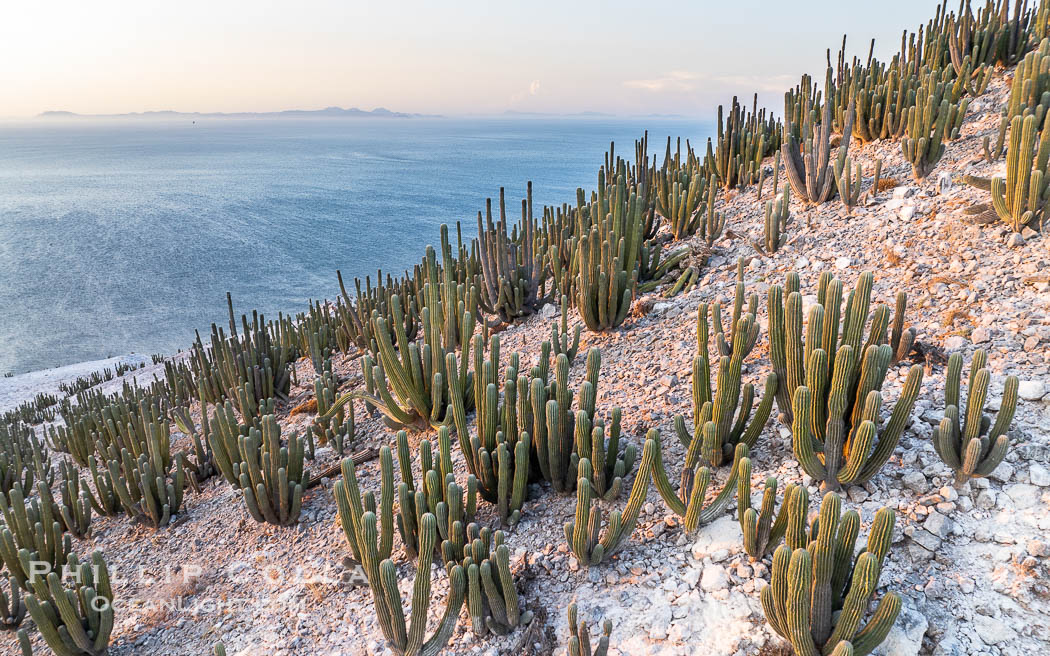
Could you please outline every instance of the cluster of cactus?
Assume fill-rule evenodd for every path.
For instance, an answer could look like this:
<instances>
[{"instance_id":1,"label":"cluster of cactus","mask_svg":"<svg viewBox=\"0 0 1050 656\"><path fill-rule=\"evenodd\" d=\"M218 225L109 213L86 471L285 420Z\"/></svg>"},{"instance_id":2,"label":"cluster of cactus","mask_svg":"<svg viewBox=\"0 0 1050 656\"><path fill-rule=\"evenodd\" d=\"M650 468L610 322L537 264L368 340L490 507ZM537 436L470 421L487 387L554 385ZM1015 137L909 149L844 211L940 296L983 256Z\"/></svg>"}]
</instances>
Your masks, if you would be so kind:
<instances>
[{"instance_id":1,"label":"cluster of cactus","mask_svg":"<svg viewBox=\"0 0 1050 656\"><path fill-rule=\"evenodd\" d=\"M391 301L395 295L405 301L402 328L408 339L415 339L418 331L418 309L415 304L415 291L417 280L409 277L395 279L388 273L385 282L382 272L378 272L376 286L372 285L371 277L366 275L363 288L361 278L355 278L355 295L353 299L348 292L340 271L336 270L340 294L335 310L338 325L336 329L337 340L345 345L345 351L351 344L361 350L371 349L375 341L372 331L372 315L376 314L385 318L388 324L393 321Z\"/></svg>"},{"instance_id":2,"label":"cluster of cactus","mask_svg":"<svg viewBox=\"0 0 1050 656\"><path fill-rule=\"evenodd\" d=\"M797 484L791 484L785 489L779 512L775 512L778 481L773 477L768 477L765 482L761 506L757 512L751 505L751 458L742 458L740 464L740 472L738 482L738 519L743 537L744 551L754 560L761 559L775 548L789 531L798 536L804 531L808 505L808 493L805 487Z\"/></svg>"},{"instance_id":3,"label":"cluster of cactus","mask_svg":"<svg viewBox=\"0 0 1050 656\"><path fill-rule=\"evenodd\" d=\"M202 411L204 415L201 425L202 434L198 431L190 413L187 408L173 408L172 415L177 427L191 439L193 450L193 461L189 460L188 455L184 460L186 467L185 475L188 484L194 491L199 493L203 482L218 473L213 453L211 449L209 435L209 423L206 416L206 410Z\"/></svg>"},{"instance_id":4,"label":"cluster of cactus","mask_svg":"<svg viewBox=\"0 0 1050 656\"><path fill-rule=\"evenodd\" d=\"M474 523L467 528L468 542L464 545L447 546L449 541L442 542L442 550L447 564L458 561L462 553L461 567L466 574L466 604L473 632L482 637L490 632L496 635L505 635L517 627L530 623L534 615L529 611L522 612L516 587L510 568L509 549L504 543L503 531L492 531L486 527L481 529Z\"/></svg>"},{"instance_id":5,"label":"cluster of cactus","mask_svg":"<svg viewBox=\"0 0 1050 656\"><path fill-rule=\"evenodd\" d=\"M643 468L649 460L654 483L668 508L682 519L685 531L690 533L713 520L724 511L736 491L742 460L749 457L748 447L742 441L736 447L732 470L721 491L705 506L707 490L711 480L711 471L700 463L701 438L695 436L688 448L682 470L680 487L676 492L671 484L663 462L660 432L655 429L649 429L643 451Z\"/></svg>"},{"instance_id":6,"label":"cluster of cactus","mask_svg":"<svg viewBox=\"0 0 1050 656\"><path fill-rule=\"evenodd\" d=\"M336 453L340 455L344 453L347 442L355 438L355 418L352 398L342 404L337 404L338 392L338 383L334 373L331 358L323 363L321 374L314 380L314 389L317 408L317 415L311 430L321 444L329 444Z\"/></svg>"},{"instance_id":7,"label":"cluster of cactus","mask_svg":"<svg viewBox=\"0 0 1050 656\"><path fill-rule=\"evenodd\" d=\"M527 186L527 198L522 200L522 215L519 225L509 230L503 187L499 190L499 219L493 224L491 199L487 199L485 219L478 212L478 233L476 249L481 271L481 304L486 310L495 314L504 322L532 314L547 300L545 290L546 277L545 254L537 235L537 222L533 214L531 180Z\"/></svg>"},{"instance_id":8,"label":"cluster of cactus","mask_svg":"<svg viewBox=\"0 0 1050 656\"><path fill-rule=\"evenodd\" d=\"M561 313L560 324L552 325L550 342L555 356L565 354L571 364L575 359L579 349L581 330L579 323L574 327L574 331L570 339L568 324L568 296L562 296L560 305Z\"/></svg>"},{"instance_id":9,"label":"cluster of cactus","mask_svg":"<svg viewBox=\"0 0 1050 656\"><path fill-rule=\"evenodd\" d=\"M56 510L56 515L60 518L65 530L75 537L82 539L89 537L91 524L93 504L92 495L88 486L71 463L63 460L60 464L62 479L60 485L61 503L55 503L50 488L45 485L38 485L39 495L42 501L50 502Z\"/></svg>"},{"instance_id":10,"label":"cluster of cactus","mask_svg":"<svg viewBox=\"0 0 1050 656\"><path fill-rule=\"evenodd\" d=\"M728 116L723 116L723 106L718 107L718 132L715 146L708 140L705 167L713 174L717 174L718 183L726 189L753 184L759 179L762 159L775 151L779 140L780 124L764 110L757 109L757 93L750 112L734 96ZM709 186L714 187L714 179Z\"/></svg>"},{"instance_id":11,"label":"cluster of cactus","mask_svg":"<svg viewBox=\"0 0 1050 656\"><path fill-rule=\"evenodd\" d=\"M759 328L756 318L758 302L758 295L754 293L746 294L745 273L746 260L741 257L737 262L733 309L727 332L722 320L721 301L717 300L710 305L710 309L714 332L715 345L722 356L738 355L742 358L746 357L753 349L757 342L759 334ZM701 304L698 310L697 329L697 341L698 351L702 354L708 354L708 335L710 329L707 322L707 304ZM739 323L742 318L747 318L747 324L739 335L742 339L738 342L738 328L742 328ZM745 314L745 298L747 303L747 309Z\"/></svg>"},{"instance_id":12,"label":"cluster of cactus","mask_svg":"<svg viewBox=\"0 0 1050 656\"><path fill-rule=\"evenodd\" d=\"M857 205L860 199L863 179L862 171L860 163L855 164L847 157L836 161L834 166L836 185L839 197L848 212L852 212L852 208Z\"/></svg>"},{"instance_id":13,"label":"cluster of cactus","mask_svg":"<svg viewBox=\"0 0 1050 656\"><path fill-rule=\"evenodd\" d=\"M1044 112L1042 127L1037 136L1037 117L1032 114L1012 118L1009 145L1007 152L1007 167L1006 178L993 177L990 186L993 207L997 215L1015 232L1019 232L1027 225L1034 222L1041 224L1050 200L1050 177L1046 176L1048 160L1050 156L1050 112Z\"/></svg>"},{"instance_id":14,"label":"cluster of cactus","mask_svg":"<svg viewBox=\"0 0 1050 656\"><path fill-rule=\"evenodd\" d=\"M969 103L969 98L959 99L949 83L943 80L941 74L934 72L925 75L916 92L915 104L909 108L906 127L906 136L901 139L902 152L906 160L911 163L915 179L920 180L928 176L945 151L945 142L956 139Z\"/></svg>"},{"instance_id":15,"label":"cluster of cactus","mask_svg":"<svg viewBox=\"0 0 1050 656\"><path fill-rule=\"evenodd\" d=\"M7 492L17 485L29 490L35 480L43 480L50 485L52 477L50 457L48 450L30 427L18 421L12 423L0 422L0 492Z\"/></svg>"},{"instance_id":16,"label":"cluster of cactus","mask_svg":"<svg viewBox=\"0 0 1050 656\"><path fill-rule=\"evenodd\" d=\"M10 575L15 578L19 586L26 590L33 571L30 567L29 561L45 563L53 570L59 570L72 552L72 541L68 533L64 531L51 503L42 503L36 498L26 500L21 489L17 486L6 494L0 494L0 512L3 516L4 526L0 531L0 558ZM27 561L23 556L31 556Z\"/></svg>"},{"instance_id":17,"label":"cluster of cactus","mask_svg":"<svg viewBox=\"0 0 1050 656\"><path fill-rule=\"evenodd\" d=\"M569 633L568 646L568 656L607 656L612 629L612 624L610 620L604 620L601 636L595 649L592 651L589 631L586 624L578 622L578 608L576 602L571 602L567 612Z\"/></svg>"},{"instance_id":18,"label":"cluster of cactus","mask_svg":"<svg viewBox=\"0 0 1050 656\"><path fill-rule=\"evenodd\" d=\"M295 524L299 517L306 478L303 465L305 441L297 432L287 438L287 446L281 446L281 428L273 414L262 417L259 427L251 427L246 435L238 436L239 462L232 465L232 471L250 514L255 521L284 526Z\"/></svg>"},{"instance_id":19,"label":"cluster of cactus","mask_svg":"<svg viewBox=\"0 0 1050 656\"><path fill-rule=\"evenodd\" d=\"M361 563L370 587L381 629L391 650L399 656L435 656L444 648L452 634L466 595L467 577L461 564L449 564L449 591L444 611L436 632L428 639L425 634L431 598L431 568L438 545L438 522L433 513L425 512L419 520L418 558L411 602L410 619L407 623L398 586L397 569L390 557L392 530L392 512L387 500L393 497L393 490L383 489L383 535L379 536L374 498L369 494L362 498L352 460L348 457L342 461L342 480L336 482L335 491L341 525L355 556ZM380 458L390 459L389 449L385 446Z\"/></svg>"},{"instance_id":20,"label":"cluster of cactus","mask_svg":"<svg viewBox=\"0 0 1050 656\"><path fill-rule=\"evenodd\" d=\"M17 581L13 576L7 579L9 593L0 587L0 631L12 631L17 629L26 615L26 607Z\"/></svg>"},{"instance_id":21,"label":"cluster of cactus","mask_svg":"<svg viewBox=\"0 0 1050 656\"><path fill-rule=\"evenodd\" d=\"M836 190L836 169L843 165L831 165L832 107L831 99L826 99L819 111L814 105L819 104L819 94L814 94L811 89L811 82L807 76L800 87L785 95L785 112L782 150L786 176L794 192L801 198L811 203L819 204L831 199ZM851 135L855 109L851 99L842 128L842 134ZM838 149L837 162L844 161L848 150L850 139L844 137ZM833 87L832 72L829 66L826 78L825 91L830 94Z\"/></svg>"},{"instance_id":22,"label":"cluster of cactus","mask_svg":"<svg viewBox=\"0 0 1050 656\"><path fill-rule=\"evenodd\" d=\"M704 460L716 468L732 455L738 444L753 447L770 414L778 384L777 374L771 373L766 379L762 400L752 416L755 389L751 383L741 386L741 372L744 358L757 339L758 331L754 314L757 296L753 296L748 313L741 316L743 283L739 282L734 316L739 317L728 340L724 337L717 303L715 309L716 342L721 353L715 389L711 388L710 377L707 305L702 303L698 311L697 334L698 355L693 359L692 380L693 414L693 435L689 434L685 418L677 414L674 423L677 435L683 446L691 451L695 445Z\"/></svg>"},{"instance_id":23,"label":"cluster of cactus","mask_svg":"<svg viewBox=\"0 0 1050 656\"><path fill-rule=\"evenodd\" d=\"M525 500L531 460L530 433L522 428L530 426L533 409L530 405L530 377L519 373L519 357L517 353L512 354L503 387L504 393L502 406L496 380L496 370L499 360L499 339L494 335L490 340L490 360L484 361L481 355L480 336L476 336L474 372L476 417L473 436L468 427L462 392L458 387L454 354L448 356L450 396L453 400L451 412L461 450L471 477L475 479L482 498L497 506L501 522L513 526L520 520L520 510ZM547 375L542 373L542 378L536 378L532 383L542 389ZM543 361L549 354L549 344L545 344ZM543 405L536 410L542 422ZM448 433L442 426L439 440ZM568 360L562 354L559 359Z\"/></svg>"},{"instance_id":24,"label":"cluster of cactus","mask_svg":"<svg viewBox=\"0 0 1050 656\"><path fill-rule=\"evenodd\" d=\"M605 529L602 534L602 512L593 502L592 481L596 475L588 458L581 458L578 463L577 500L574 520L565 524L564 531L568 545L580 563L586 566L598 565L622 548L635 528L641 509L647 498L649 483L658 454L648 449L643 457L624 511L615 510L610 514Z\"/></svg>"},{"instance_id":25,"label":"cluster of cactus","mask_svg":"<svg viewBox=\"0 0 1050 656\"><path fill-rule=\"evenodd\" d=\"M1016 376L1008 376L1005 382L1003 396L994 424L983 412L990 381L986 352L978 349L972 358L968 381L966 403L964 408L960 394L960 388L963 357L961 353L953 353L949 358L946 379L944 416L934 434L934 447L940 458L956 472L957 482L962 483L972 478L988 476L1004 458L1009 447L1008 431L1017 406L1019 381Z\"/></svg>"},{"instance_id":26,"label":"cluster of cactus","mask_svg":"<svg viewBox=\"0 0 1050 656\"><path fill-rule=\"evenodd\" d=\"M81 563L71 553L62 571L71 574L65 577L53 570L44 577L36 574L30 584L30 593L26 595L25 602L30 615L47 644L57 656L103 656L107 652L114 621L114 598L106 565L100 553L95 551L89 563ZM72 589L64 586L65 581L72 581Z\"/></svg>"},{"instance_id":27,"label":"cluster of cactus","mask_svg":"<svg viewBox=\"0 0 1050 656\"><path fill-rule=\"evenodd\" d=\"M691 252L690 248L684 245L674 249L667 253L663 253L664 240L665 234L653 239L647 240L643 245L640 257L638 294L648 293L656 289L660 286L681 278L684 273L679 273L679 269Z\"/></svg>"},{"instance_id":28,"label":"cluster of cactus","mask_svg":"<svg viewBox=\"0 0 1050 656\"><path fill-rule=\"evenodd\" d=\"M805 339L802 326L802 300L797 273L788 274L786 303L782 286L770 287L768 307L771 359L777 379L777 404L792 428L794 453L806 473L834 491L842 485L859 484L871 478L891 456L913 408L922 380L922 367L912 366L892 414L881 430L876 429L882 402L881 387L891 361L902 351L901 344L915 338L911 331L896 330L902 325L906 298L899 296L893 334L896 344L885 344L890 312L887 305L876 306L866 340L863 333L869 316L873 275L869 271L862 274L842 309L842 282L825 273L820 278L816 303L811 307Z\"/></svg>"},{"instance_id":29,"label":"cluster of cactus","mask_svg":"<svg viewBox=\"0 0 1050 656\"><path fill-rule=\"evenodd\" d=\"M666 219L671 235L676 239L685 239L695 234L700 227L703 219L705 201L712 192L713 187L709 183L707 174L700 165L687 142L687 162L682 164L680 146L674 157L671 156L669 137L663 166L656 173L656 208L660 215Z\"/></svg>"},{"instance_id":30,"label":"cluster of cactus","mask_svg":"<svg viewBox=\"0 0 1050 656\"><path fill-rule=\"evenodd\" d=\"M786 242L787 238L785 231L791 221L790 210L790 188L785 188L782 194L776 197L775 201L767 201L764 206L764 241L763 245L765 254L772 255Z\"/></svg>"},{"instance_id":31,"label":"cluster of cactus","mask_svg":"<svg viewBox=\"0 0 1050 656\"><path fill-rule=\"evenodd\" d=\"M865 548L855 557L855 545L860 529L860 517L854 510L841 514L841 500L837 494L827 493L821 503L819 515L806 532L804 516L790 511L799 506L790 506L785 545L778 547L774 554L769 585L762 590L761 601L767 621L776 633L790 641L795 654L814 656L820 654L846 654L867 655L886 638L901 609L901 597L895 592L884 593L862 629L862 624L874 597L884 559L890 547L895 520L894 512L886 507L876 513Z\"/></svg>"}]
</instances>

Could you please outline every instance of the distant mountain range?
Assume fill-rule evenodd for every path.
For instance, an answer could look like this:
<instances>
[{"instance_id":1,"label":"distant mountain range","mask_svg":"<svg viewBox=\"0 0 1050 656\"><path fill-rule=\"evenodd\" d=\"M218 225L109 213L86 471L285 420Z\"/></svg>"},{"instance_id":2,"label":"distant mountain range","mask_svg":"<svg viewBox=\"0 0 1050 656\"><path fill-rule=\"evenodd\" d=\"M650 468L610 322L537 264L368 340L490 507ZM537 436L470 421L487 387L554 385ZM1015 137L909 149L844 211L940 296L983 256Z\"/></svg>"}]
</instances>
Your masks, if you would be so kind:
<instances>
[{"instance_id":1,"label":"distant mountain range","mask_svg":"<svg viewBox=\"0 0 1050 656\"><path fill-rule=\"evenodd\" d=\"M393 118L424 118L438 117L436 115L396 112L380 107L370 111L352 108L328 107L320 110L288 110L272 112L235 112L231 113L221 112L181 112L169 110L139 112L118 114L82 114L66 111L46 111L38 114L37 118L56 119L101 118L134 118L157 119L189 118L193 119L202 118L351 118L370 117Z\"/></svg>"},{"instance_id":2,"label":"distant mountain range","mask_svg":"<svg viewBox=\"0 0 1050 656\"><path fill-rule=\"evenodd\" d=\"M687 118L682 114L660 114L624 115L595 111L584 111L572 113L556 113L510 110L506 110L503 114L504 116L530 118L622 118L626 117L633 118L649 118L676 119Z\"/></svg>"}]
</instances>

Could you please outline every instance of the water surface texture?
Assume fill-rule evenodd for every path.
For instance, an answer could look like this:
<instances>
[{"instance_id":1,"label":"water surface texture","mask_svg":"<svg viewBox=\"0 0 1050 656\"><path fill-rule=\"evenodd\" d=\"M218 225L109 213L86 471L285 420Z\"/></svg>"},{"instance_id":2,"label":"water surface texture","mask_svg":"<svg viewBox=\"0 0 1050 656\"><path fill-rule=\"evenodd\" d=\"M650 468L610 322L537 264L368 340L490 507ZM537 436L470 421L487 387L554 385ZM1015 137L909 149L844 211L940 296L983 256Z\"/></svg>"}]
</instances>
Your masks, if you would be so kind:
<instances>
[{"instance_id":1,"label":"water surface texture","mask_svg":"<svg viewBox=\"0 0 1050 656\"><path fill-rule=\"evenodd\" d=\"M195 331L225 320L225 292L231 291L238 311L257 309L269 315L303 310L308 300L337 296L336 268L349 280L381 269L400 272L418 261L426 244L437 242L439 224L462 221L473 235L478 210L505 185L511 214L517 217L527 180L533 180L537 216L541 205L574 201L576 187L592 189L610 139L624 155L633 155L633 140L649 129L651 150L662 154L667 134L703 145L711 126L698 122L662 119L360 119L333 120L234 120L33 122L0 124L0 371L17 373L127 353L170 353L189 344Z\"/></svg>"}]
</instances>

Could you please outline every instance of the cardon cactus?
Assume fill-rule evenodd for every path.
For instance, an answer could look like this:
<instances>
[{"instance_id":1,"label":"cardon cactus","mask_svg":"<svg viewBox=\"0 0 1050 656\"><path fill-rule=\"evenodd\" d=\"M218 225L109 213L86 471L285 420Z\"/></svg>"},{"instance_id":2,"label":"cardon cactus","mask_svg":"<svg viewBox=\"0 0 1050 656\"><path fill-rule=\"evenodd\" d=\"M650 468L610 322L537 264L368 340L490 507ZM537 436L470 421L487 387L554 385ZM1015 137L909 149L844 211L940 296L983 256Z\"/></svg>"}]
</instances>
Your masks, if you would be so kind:
<instances>
[{"instance_id":1,"label":"cardon cactus","mask_svg":"<svg viewBox=\"0 0 1050 656\"><path fill-rule=\"evenodd\" d=\"M447 564L459 559L451 557L456 553L462 553L462 566L467 578L467 607L474 633L479 636L484 636L489 632L498 635L505 635L517 627L532 622L532 612L521 611L517 589L510 569L509 550L504 543L503 531L494 531L471 524L467 531L469 540L466 546L461 545L449 546L448 541L443 542L442 548Z\"/></svg>"},{"instance_id":2,"label":"cardon cactus","mask_svg":"<svg viewBox=\"0 0 1050 656\"><path fill-rule=\"evenodd\" d=\"M8 580L8 588L10 593L0 588L0 631L11 631L16 630L24 618L27 610L17 580L11 576Z\"/></svg>"},{"instance_id":3,"label":"cardon cactus","mask_svg":"<svg viewBox=\"0 0 1050 656\"><path fill-rule=\"evenodd\" d=\"M355 559L363 564L365 551L374 551L377 560L389 559L392 551L394 527L394 516L393 512L394 492L392 456L389 446L382 446L380 452L381 486L378 510L375 495L368 491L362 496L356 475L355 466L352 458L344 458L341 463L342 478L334 483L334 495L337 505L339 522ZM370 531L366 533L362 518L371 516ZM377 510L381 534L376 529Z\"/></svg>"},{"instance_id":4,"label":"cardon cactus","mask_svg":"<svg viewBox=\"0 0 1050 656\"><path fill-rule=\"evenodd\" d=\"M768 477L765 482L760 510L756 511L751 504L751 463L749 458L743 458L741 462L741 468L738 484L738 520L742 530L744 550L754 560L760 559L773 550L789 531L797 534L804 531L808 505L808 493L805 487L797 484L791 484L785 489L780 509L774 519L778 482L775 477ZM789 525L789 519L794 521Z\"/></svg>"},{"instance_id":5,"label":"cardon cactus","mask_svg":"<svg viewBox=\"0 0 1050 656\"><path fill-rule=\"evenodd\" d=\"M47 563L52 570L60 570L72 550L72 539L64 532L51 503L41 503L35 498L27 502L19 486L15 486L7 495L0 494L0 507L5 525L0 531L0 559L22 588L26 589L31 570L23 567L22 554L32 553L32 560Z\"/></svg>"},{"instance_id":6,"label":"cardon cactus","mask_svg":"<svg viewBox=\"0 0 1050 656\"><path fill-rule=\"evenodd\" d=\"M692 385L693 393L693 435L689 434L684 416L676 415L674 424L679 440L687 449L699 441L703 459L713 466L720 466L733 452L738 443L753 447L771 411L778 382L777 374L771 373L766 379L763 397L752 418L755 388L751 383L741 386L741 370L748 343L757 339L757 327L752 313L739 319L733 333L733 347L724 349L733 354L721 356L715 390L711 390L707 334L706 307L702 304L699 311L698 330L698 354L693 363ZM724 345L726 339L719 334L719 345Z\"/></svg>"},{"instance_id":7,"label":"cardon cactus","mask_svg":"<svg viewBox=\"0 0 1050 656\"><path fill-rule=\"evenodd\" d=\"M114 620L113 594L106 565L100 553L94 552L90 563L81 564L72 554L65 565L73 575L65 578L53 570L46 577L36 576L32 582L32 592L26 596L26 605L29 613L47 644L57 656L103 656L107 651ZM73 589L65 588L63 583L72 580Z\"/></svg>"},{"instance_id":8,"label":"cardon cactus","mask_svg":"<svg viewBox=\"0 0 1050 656\"><path fill-rule=\"evenodd\" d=\"M767 255L772 255L786 242L787 238L785 231L791 220L790 213L790 187L786 187L782 194L776 197L776 201L766 201L764 208L765 215L764 228L764 241L763 246Z\"/></svg>"},{"instance_id":9,"label":"cardon cactus","mask_svg":"<svg viewBox=\"0 0 1050 656\"><path fill-rule=\"evenodd\" d=\"M295 524L298 520L306 477L303 465L304 455L304 439L296 432L287 439L287 446L281 446L281 428L273 415L262 417L261 428L251 428L248 435L240 438L239 445L242 461L236 468L238 484L250 514L255 521L284 526Z\"/></svg>"},{"instance_id":10,"label":"cardon cactus","mask_svg":"<svg viewBox=\"0 0 1050 656\"><path fill-rule=\"evenodd\" d=\"M988 476L1004 458L1009 447L1008 431L1016 409L1019 381L1015 375L1006 378L1002 400L994 424L983 412L990 380L990 373L986 366L988 357L982 349L974 353L969 374L966 407L961 406L960 383L963 358L962 353L953 353L949 358L945 388L945 406L944 417L934 434L934 446L941 459L953 469L960 484L971 478Z\"/></svg>"},{"instance_id":11,"label":"cardon cactus","mask_svg":"<svg viewBox=\"0 0 1050 656\"><path fill-rule=\"evenodd\" d=\"M578 610L576 602L571 602L568 608L568 621L569 629L568 652L569 656L607 656L612 628L611 620L604 620L602 634L596 647L592 652L589 630L585 624L578 621Z\"/></svg>"},{"instance_id":12,"label":"cardon cactus","mask_svg":"<svg viewBox=\"0 0 1050 656\"><path fill-rule=\"evenodd\" d=\"M831 163L831 133L832 129L831 102L824 102L821 115L818 121L817 110L813 108L814 96L808 93L796 95L790 92L785 95L785 112L782 151L786 176L795 194L806 201L819 204L831 199L836 190L835 172ZM852 100L842 132L846 136L851 134L855 113ZM839 148L838 159L844 159L848 150L850 138L843 138ZM833 87L832 70L828 67L825 89L830 92ZM806 75L802 85L809 85L809 79ZM801 122L800 126L793 124L793 118Z\"/></svg>"},{"instance_id":13,"label":"cardon cactus","mask_svg":"<svg viewBox=\"0 0 1050 656\"><path fill-rule=\"evenodd\" d=\"M568 327L568 310L569 306L568 297L564 295L561 298L561 311L560 328L558 324L552 325L551 338L550 342L555 355L565 354L569 360L570 364L574 361L579 348L581 329L579 323L575 326L572 338L570 339Z\"/></svg>"},{"instance_id":14,"label":"cardon cactus","mask_svg":"<svg viewBox=\"0 0 1050 656\"><path fill-rule=\"evenodd\" d=\"M143 454L135 461L127 450L122 450L118 459L110 459L107 468L109 485L116 494L128 516L145 522L156 528L165 527L181 507L185 483L185 471L182 454L178 457L179 463L176 467L171 481L167 480L169 472L160 466L161 459Z\"/></svg>"},{"instance_id":15,"label":"cardon cactus","mask_svg":"<svg viewBox=\"0 0 1050 656\"><path fill-rule=\"evenodd\" d=\"M622 479L632 470L636 457L636 447L628 443L621 454L619 447L620 435L621 410L617 407L612 409L608 440L603 421L596 419L592 428L589 415L583 411L576 412L575 439L577 455L589 459L592 469L589 479L595 494L606 501L610 501L618 497L622 488Z\"/></svg>"},{"instance_id":16,"label":"cardon cactus","mask_svg":"<svg viewBox=\"0 0 1050 656\"><path fill-rule=\"evenodd\" d=\"M458 380L454 353L447 356L453 422L456 428L459 444L469 472L476 480L478 491L486 501L496 504L501 521L508 525L515 525L520 519L520 510L526 498L531 456L530 432L519 428L528 425L529 409L529 376L518 373L519 356L513 353L506 374L502 406L496 380L495 367L498 363L499 341L497 335L490 339L490 352L494 359L483 363L480 353L480 336L476 336L474 377L477 409L474 434L470 432Z\"/></svg>"},{"instance_id":17,"label":"cardon cactus","mask_svg":"<svg viewBox=\"0 0 1050 656\"><path fill-rule=\"evenodd\" d=\"M737 265L737 278L732 316L729 325L728 335L724 328L721 310L721 301L715 301L710 307L716 345L721 356L733 356L737 347L737 330L740 325L740 320L745 317L749 317L749 324L741 342L742 350L742 357L746 357L756 345L759 334L759 326L755 319L757 311L758 295L754 293L746 294L747 310L744 314L744 306L746 290L744 279L745 259L739 257ZM697 330L698 349L706 354L708 342L707 305L701 304L698 311Z\"/></svg>"},{"instance_id":18,"label":"cardon cactus","mask_svg":"<svg viewBox=\"0 0 1050 656\"><path fill-rule=\"evenodd\" d=\"M641 507L646 501L650 478L655 463L654 452L650 448L643 457L624 511L613 510L609 517L605 532L601 535L601 509L593 505L591 482L593 474L590 461L585 457L579 461L577 488L577 502L574 520L565 524L564 529L566 540L579 562L585 566L598 565L623 547L636 526Z\"/></svg>"},{"instance_id":19,"label":"cardon cactus","mask_svg":"<svg viewBox=\"0 0 1050 656\"><path fill-rule=\"evenodd\" d=\"M92 511L92 496L87 485L72 464L63 460L60 465L62 474L61 491L61 504L55 504L62 522L66 531L79 538L86 538L90 536L90 531ZM41 494L40 498L51 500L50 490L45 484L38 488Z\"/></svg>"},{"instance_id":20,"label":"cardon cactus","mask_svg":"<svg viewBox=\"0 0 1050 656\"><path fill-rule=\"evenodd\" d=\"M678 492L673 489L663 464L659 430L650 428L643 451L643 467L646 460L651 460L653 481L669 509L682 519L685 530L690 533L713 520L727 507L737 489L742 460L749 456L747 445L742 442L736 446L734 464L729 476L720 492L704 507L711 478L710 469L699 465L700 439L694 439L687 452L681 476L681 483Z\"/></svg>"},{"instance_id":21,"label":"cardon cactus","mask_svg":"<svg viewBox=\"0 0 1050 656\"><path fill-rule=\"evenodd\" d=\"M321 373L314 382L315 398L317 405L317 416L311 428L321 444L329 444L337 454L342 455L347 442L355 438L355 418L352 400L336 406L338 384L333 371L332 362L329 358L324 362Z\"/></svg>"},{"instance_id":22,"label":"cardon cactus","mask_svg":"<svg viewBox=\"0 0 1050 656\"><path fill-rule=\"evenodd\" d=\"M1007 151L1007 174L1005 179L997 177L991 179L992 205L999 217L1015 232L1019 232L1029 223L1042 221L1050 198L1050 179L1046 175L1048 160L1050 156L1050 111L1046 111L1037 145L1037 121L1035 115L1017 116L1011 121L1010 139Z\"/></svg>"},{"instance_id":23,"label":"cardon cactus","mask_svg":"<svg viewBox=\"0 0 1050 656\"><path fill-rule=\"evenodd\" d=\"M861 624L872 602L884 559L890 547L895 518L892 510L884 508L876 513L865 548L855 557L855 545L860 527L860 516L853 510L840 516L841 500L836 493L828 493L821 504L819 518L815 519L808 535L789 536L787 544L780 546L774 554L770 583L761 593L761 600L767 621L778 634L790 641L795 653L800 656L818 656L822 654L851 654L866 656L885 639L900 611L902 598L894 592L884 594L862 629Z\"/></svg>"},{"instance_id":24,"label":"cardon cactus","mask_svg":"<svg viewBox=\"0 0 1050 656\"><path fill-rule=\"evenodd\" d=\"M853 168L853 163L848 157L837 161L834 166L836 185L839 196L849 213L852 213L852 209L860 201L861 189L863 179L861 166L858 162Z\"/></svg>"},{"instance_id":25,"label":"cardon cactus","mask_svg":"<svg viewBox=\"0 0 1050 656\"><path fill-rule=\"evenodd\" d=\"M889 459L905 427L921 385L922 367L912 366L891 417L881 430L876 430L882 398L880 389L894 355L911 335L901 331L897 348L885 343L890 317L889 307L881 304L875 309L866 340L863 333L868 322L873 275L869 272L862 274L842 309L842 283L826 273L821 276L816 303L810 310L806 335L803 341L802 302L797 274L788 274L786 303L780 285L769 288L770 357L778 378L777 399L781 412L793 427L795 454L805 472L832 490L846 484L861 483L872 477ZM893 323L903 325L903 297L898 297L898 319ZM795 415L804 411L806 420L800 423Z\"/></svg>"},{"instance_id":26,"label":"cardon cactus","mask_svg":"<svg viewBox=\"0 0 1050 656\"><path fill-rule=\"evenodd\" d=\"M906 160L912 164L913 174L916 180L921 180L930 173L945 151L944 142L957 138L970 99L952 99L948 84L938 79L939 73L928 73L917 91L915 103L908 111L906 135L901 141L902 150Z\"/></svg>"},{"instance_id":27,"label":"cardon cactus","mask_svg":"<svg viewBox=\"0 0 1050 656\"><path fill-rule=\"evenodd\" d=\"M419 479L413 474L407 432L399 431L397 435L398 458L402 481L399 485L398 494L400 506L397 521L407 555L414 557L418 554L419 531L423 515L430 511L437 518L440 538L458 544L460 553L466 541L465 527L474 520L477 507L477 481L473 475L468 476L466 489L457 484L452 469L449 429L443 425L439 430L437 458L428 439L420 440L418 448L421 471Z\"/></svg>"}]
</instances>

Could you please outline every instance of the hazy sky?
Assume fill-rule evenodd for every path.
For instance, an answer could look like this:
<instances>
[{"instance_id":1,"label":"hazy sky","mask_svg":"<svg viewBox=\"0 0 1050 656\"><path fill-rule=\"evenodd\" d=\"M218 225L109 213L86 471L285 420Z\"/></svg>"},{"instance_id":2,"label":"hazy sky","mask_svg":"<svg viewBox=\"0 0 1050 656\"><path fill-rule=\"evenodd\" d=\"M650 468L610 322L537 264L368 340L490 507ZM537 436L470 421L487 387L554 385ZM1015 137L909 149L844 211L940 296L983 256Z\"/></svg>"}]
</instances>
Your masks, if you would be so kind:
<instances>
[{"instance_id":1,"label":"hazy sky","mask_svg":"<svg viewBox=\"0 0 1050 656\"><path fill-rule=\"evenodd\" d=\"M869 39L876 36L878 53L896 51L903 28L913 29L934 15L934 0L883 0L877 3L834 0L702 0L691 2L580 2L569 0L521 2L288 0L185 0L177 3L148 0L9 2L0 25L0 117L30 116L48 109L101 114L163 109L186 111L262 111L337 105L449 114L499 113L508 109L551 112L673 113L708 116L710 108L738 93L749 96L756 89L780 113L783 92L805 71L823 76L825 48L839 44L843 31L850 35L851 52L866 54Z\"/></svg>"}]
</instances>

